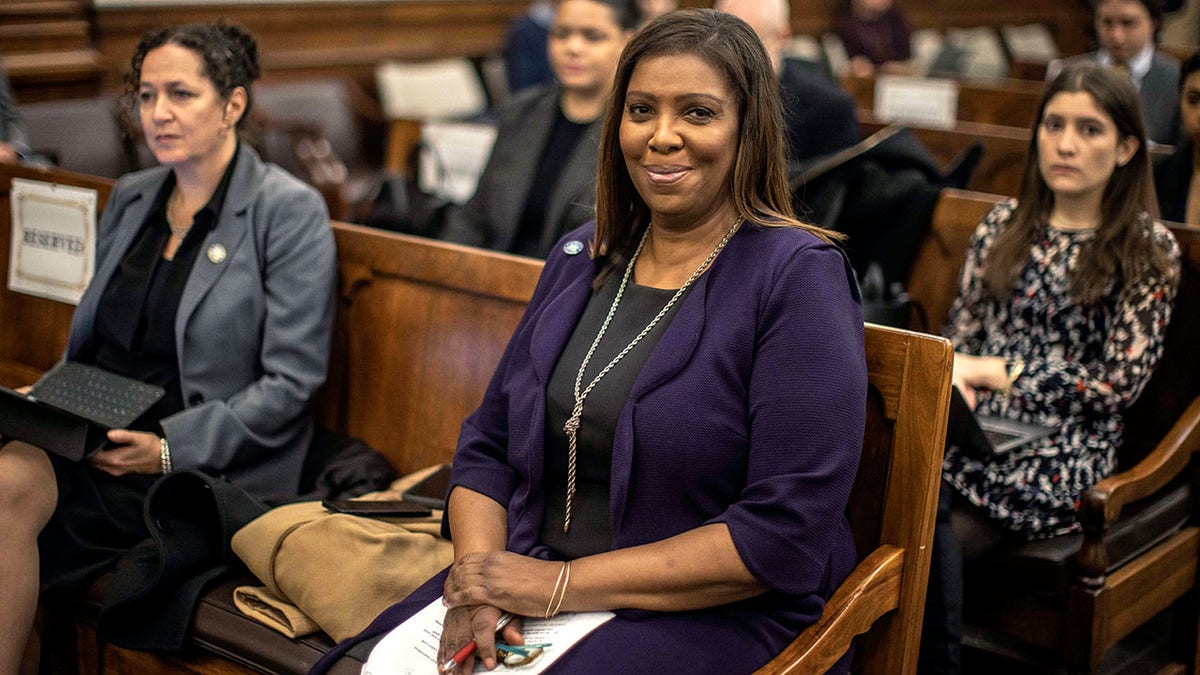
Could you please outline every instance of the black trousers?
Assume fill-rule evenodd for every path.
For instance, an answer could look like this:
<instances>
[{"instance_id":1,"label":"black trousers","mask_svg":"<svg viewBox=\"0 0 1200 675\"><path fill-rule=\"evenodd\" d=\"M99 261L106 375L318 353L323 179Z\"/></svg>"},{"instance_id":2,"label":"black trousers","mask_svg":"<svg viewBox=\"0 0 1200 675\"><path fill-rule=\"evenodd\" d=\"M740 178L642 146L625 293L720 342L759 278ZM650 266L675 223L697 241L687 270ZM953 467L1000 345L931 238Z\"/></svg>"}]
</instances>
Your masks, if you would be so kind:
<instances>
[{"instance_id":1,"label":"black trousers","mask_svg":"<svg viewBox=\"0 0 1200 675\"><path fill-rule=\"evenodd\" d=\"M931 557L931 566L924 614L918 669L919 675L947 675L960 673L964 594L964 568L996 548L1018 538L959 495L955 487L942 480Z\"/></svg>"}]
</instances>

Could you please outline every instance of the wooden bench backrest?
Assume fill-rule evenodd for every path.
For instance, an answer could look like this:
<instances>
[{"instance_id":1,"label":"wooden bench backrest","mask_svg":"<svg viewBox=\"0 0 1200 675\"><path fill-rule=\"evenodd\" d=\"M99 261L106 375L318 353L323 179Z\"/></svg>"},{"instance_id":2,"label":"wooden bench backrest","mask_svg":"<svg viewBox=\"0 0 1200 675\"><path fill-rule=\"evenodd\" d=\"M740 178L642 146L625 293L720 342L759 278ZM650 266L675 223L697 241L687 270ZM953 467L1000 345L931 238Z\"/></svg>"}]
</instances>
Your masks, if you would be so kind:
<instances>
[{"instance_id":1,"label":"wooden bench backrest","mask_svg":"<svg viewBox=\"0 0 1200 675\"><path fill-rule=\"evenodd\" d=\"M959 89L956 119L960 121L1015 127L1028 129L1032 127L1043 91L1044 83L1025 80L959 80ZM866 111L874 111L875 76L861 76L847 75L842 78L841 86L854 99L856 108Z\"/></svg>"},{"instance_id":2,"label":"wooden bench backrest","mask_svg":"<svg viewBox=\"0 0 1200 675\"><path fill-rule=\"evenodd\" d=\"M1123 470L1134 466L1162 439L1188 406L1200 395L1200 317L1200 229L1177 224L1169 224L1181 248L1183 263L1179 289L1165 341L1163 356L1138 400L1124 413L1125 435L1118 459L1118 469Z\"/></svg>"},{"instance_id":3,"label":"wooden bench backrest","mask_svg":"<svg viewBox=\"0 0 1200 675\"><path fill-rule=\"evenodd\" d=\"M539 261L336 222L340 285L340 300L330 378L326 386L319 411L320 420L330 427L362 438L385 454L401 473L451 459L462 421L478 404L532 293L542 266Z\"/></svg>"},{"instance_id":4,"label":"wooden bench backrest","mask_svg":"<svg viewBox=\"0 0 1200 675\"><path fill-rule=\"evenodd\" d=\"M920 245L908 281L907 290L914 304L912 329L939 335L957 292L958 281L973 232L981 220L1002 197L995 195L950 189L944 189L939 197L928 233Z\"/></svg>"},{"instance_id":5,"label":"wooden bench backrest","mask_svg":"<svg viewBox=\"0 0 1200 675\"><path fill-rule=\"evenodd\" d=\"M975 144L981 144L983 152L967 184L969 190L1012 197L1019 194L1031 136L1030 129L960 121L953 129L943 129L909 126L910 131L931 154L943 169L959 158ZM864 136L874 133L888 126L875 118L871 112L859 110L859 127Z\"/></svg>"},{"instance_id":6,"label":"wooden bench backrest","mask_svg":"<svg viewBox=\"0 0 1200 675\"><path fill-rule=\"evenodd\" d=\"M904 565L896 611L880 617L862 639L856 660L860 673L914 673L925 594L947 419L952 351L946 339L868 324L866 332L866 351L869 381L868 413L862 458L849 505L849 513L860 557L865 557L881 546L894 546L904 551Z\"/></svg>"}]
</instances>

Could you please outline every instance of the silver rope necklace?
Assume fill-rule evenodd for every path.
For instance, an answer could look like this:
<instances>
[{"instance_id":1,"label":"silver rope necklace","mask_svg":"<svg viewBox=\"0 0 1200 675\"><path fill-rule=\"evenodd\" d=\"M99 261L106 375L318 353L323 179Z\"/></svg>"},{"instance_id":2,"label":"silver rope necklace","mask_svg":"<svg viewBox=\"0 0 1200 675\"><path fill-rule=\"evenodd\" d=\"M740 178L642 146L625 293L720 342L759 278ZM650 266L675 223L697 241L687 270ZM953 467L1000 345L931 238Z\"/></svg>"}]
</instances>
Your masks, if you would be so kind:
<instances>
[{"instance_id":1,"label":"silver rope necklace","mask_svg":"<svg viewBox=\"0 0 1200 675\"><path fill-rule=\"evenodd\" d=\"M601 379L650 332L725 247L744 220L740 215L714 249L648 324L581 390L585 370L607 330L620 302L638 258L649 236L651 228L647 228L627 266L613 301L601 326L582 362L574 382L574 407L563 428L568 438L568 465L567 488L563 532L568 532L571 519L573 497L576 491L577 435L586 398Z\"/></svg>"}]
</instances>

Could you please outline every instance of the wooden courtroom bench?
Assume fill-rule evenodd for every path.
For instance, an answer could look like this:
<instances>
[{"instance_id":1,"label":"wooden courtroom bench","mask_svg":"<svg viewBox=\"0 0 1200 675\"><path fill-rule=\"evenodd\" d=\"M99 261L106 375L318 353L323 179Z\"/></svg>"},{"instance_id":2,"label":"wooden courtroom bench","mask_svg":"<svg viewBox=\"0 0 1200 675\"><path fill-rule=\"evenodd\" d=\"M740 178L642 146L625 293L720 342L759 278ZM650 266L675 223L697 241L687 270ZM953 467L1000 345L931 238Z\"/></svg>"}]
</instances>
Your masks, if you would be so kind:
<instances>
[{"instance_id":1,"label":"wooden courtroom bench","mask_svg":"<svg viewBox=\"0 0 1200 675\"><path fill-rule=\"evenodd\" d=\"M317 406L322 425L363 439L377 447L401 473L449 460L463 418L475 407L535 285L541 266L539 261L379 231L342 223L334 223L339 265L339 303L329 378ZM239 580L230 580L205 594L193 622L193 649L183 656L131 651L103 643L96 634L94 611L82 611L78 623L60 618L43 638L61 657L54 665L91 672L293 672L303 669L332 644L324 634L293 641L240 615L232 605L230 593ZM0 342L0 381L11 386L28 383L57 360L65 342L72 307L64 304L0 289L0 310L13 328L2 337L17 337L12 344ZM880 614L896 608L898 588L905 588L900 604L909 612L924 589L896 576L904 564L924 570L929 561L924 546L907 549L883 548L867 564L881 564L877 571L857 577L869 599L883 608L847 614L846 620L827 622L845 637L868 630ZM11 226L9 187L14 176L97 188L102 205L111 182L61 171L0 165L0 241L7 242ZM886 621L884 630L896 636L911 634L913 621ZM925 535L932 533L932 499L911 494L929 507ZM821 653L837 642L820 639L813 648ZM914 523L914 509L906 506L901 522ZM921 413L922 424L936 424L939 417ZM927 360L917 370L932 373L933 361ZM940 365L948 369L947 352L939 351ZM923 409L938 400L921 396ZM893 353L918 354L914 346ZM917 466L935 466L922 458ZM877 457L874 465L888 466Z\"/></svg>"},{"instance_id":2,"label":"wooden courtroom bench","mask_svg":"<svg viewBox=\"0 0 1200 675\"><path fill-rule=\"evenodd\" d=\"M541 262L334 222L339 268L339 304L329 378L316 409L320 422L331 429L360 437L381 451L401 474L450 459L462 419L475 407L535 285ZM58 626L46 641L73 640L65 648L70 659L86 672L181 672L204 673L296 672L331 645L323 634L294 642L236 613L229 598L233 580L210 591L198 607L194 622L194 650L180 657L119 649L97 639L93 617L85 611L77 625ZM936 333L948 310L972 230L998 196L948 190L943 194L909 280L909 292L922 311L913 320ZM65 344L71 306L13 293L0 288L0 316L9 329L0 333L0 383L10 386L26 384L57 361ZM0 164L0 269L7 270L11 217L8 191L13 176L99 188L101 205L110 182L80 175Z\"/></svg>"}]
</instances>

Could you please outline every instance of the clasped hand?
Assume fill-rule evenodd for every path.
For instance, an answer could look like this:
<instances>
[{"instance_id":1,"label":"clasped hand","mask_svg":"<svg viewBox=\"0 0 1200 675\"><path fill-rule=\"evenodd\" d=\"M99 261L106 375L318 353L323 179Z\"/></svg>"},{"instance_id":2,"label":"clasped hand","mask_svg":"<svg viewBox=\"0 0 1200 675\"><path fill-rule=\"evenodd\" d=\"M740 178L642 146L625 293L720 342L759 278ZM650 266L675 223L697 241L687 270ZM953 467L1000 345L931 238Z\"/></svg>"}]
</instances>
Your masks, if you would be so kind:
<instances>
[{"instance_id":1,"label":"clasped hand","mask_svg":"<svg viewBox=\"0 0 1200 675\"><path fill-rule=\"evenodd\" d=\"M115 476L131 474L157 474L162 472L161 446L160 437L153 433L132 431L123 429L108 430L107 439L116 446L93 453L87 460L93 467Z\"/></svg>"},{"instance_id":2,"label":"clasped hand","mask_svg":"<svg viewBox=\"0 0 1200 675\"><path fill-rule=\"evenodd\" d=\"M443 596L448 609L445 617L438 659L442 664L473 638L477 644L476 654L460 665L457 672L469 673L477 656L490 669L496 666L495 626L503 610L518 617L501 631L501 637L507 644L524 645L520 617L527 616L539 617L543 615L561 569L561 563L544 561L508 552L497 551L466 554L453 564L445 582Z\"/></svg>"}]
</instances>

